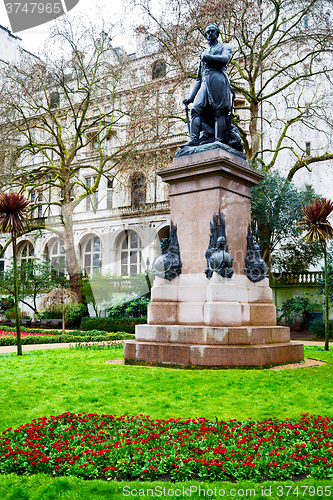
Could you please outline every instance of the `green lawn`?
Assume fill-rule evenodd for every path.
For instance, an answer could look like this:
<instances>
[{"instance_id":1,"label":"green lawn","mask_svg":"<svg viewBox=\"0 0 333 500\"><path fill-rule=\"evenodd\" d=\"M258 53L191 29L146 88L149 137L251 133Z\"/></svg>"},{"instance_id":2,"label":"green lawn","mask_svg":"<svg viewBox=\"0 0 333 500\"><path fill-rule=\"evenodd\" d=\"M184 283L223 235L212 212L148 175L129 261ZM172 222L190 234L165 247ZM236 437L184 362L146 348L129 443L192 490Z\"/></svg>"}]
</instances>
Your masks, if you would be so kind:
<instances>
[{"instance_id":1,"label":"green lawn","mask_svg":"<svg viewBox=\"0 0 333 500\"><path fill-rule=\"evenodd\" d=\"M14 355L0 356L1 387L0 410L0 432L9 427L15 427L39 417L59 414L68 411L79 413L86 412L102 414L145 414L155 418L179 417L184 418L201 416L226 420L234 418L240 420L251 418L259 420L274 416L283 419L307 413L333 416L333 352L306 351L306 357L321 359L328 362L321 367L274 371L268 370L181 370L152 367L142 367L105 364L107 360L121 358L121 350L97 351L78 351L66 349L39 351L18 357ZM43 476L24 478L13 476L2 476L0 480L1 499L73 499L126 498L123 494L124 484L141 487L142 483L130 483L114 484L97 481L84 482L74 478L50 478ZM213 483L223 488L233 488L233 484ZM261 498L261 486L256 485L258 496L251 498ZM316 496L304 494L303 498L318 498ZM324 484L308 480L305 484ZM282 498L277 493L269 498ZM192 494L192 498L200 498Z\"/></svg>"}]
</instances>

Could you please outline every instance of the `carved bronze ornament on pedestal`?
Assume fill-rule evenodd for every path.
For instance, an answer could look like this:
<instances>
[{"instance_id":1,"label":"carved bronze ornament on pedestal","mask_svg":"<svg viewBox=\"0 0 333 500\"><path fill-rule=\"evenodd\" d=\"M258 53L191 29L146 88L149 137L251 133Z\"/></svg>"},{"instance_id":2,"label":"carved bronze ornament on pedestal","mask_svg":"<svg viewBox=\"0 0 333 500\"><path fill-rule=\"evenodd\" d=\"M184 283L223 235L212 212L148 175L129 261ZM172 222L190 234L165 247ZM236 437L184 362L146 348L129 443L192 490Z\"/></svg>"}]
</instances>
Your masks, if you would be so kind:
<instances>
[{"instance_id":1,"label":"carved bronze ornament on pedestal","mask_svg":"<svg viewBox=\"0 0 333 500\"><path fill-rule=\"evenodd\" d=\"M210 240L208 248L205 254L207 261L207 267L205 271L206 277L210 280L215 270L220 276L224 277L231 278L233 274L232 263L233 259L228 252L228 247L226 238L225 225L220 209L218 215L214 214L213 217L213 222L210 223Z\"/></svg>"},{"instance_id":2,"label":"carved bronze ornament on pedestal","mask_svg":"<svg viewBox=\"0 0 333 500\"><path fill-rule=\"evenodd\" d=\"M261 258L260 251L260 246L253 244L253 238L250 225L248 226L247 245L246 263L245 272L246 276L253 282L257 282L267 277L268 277L267 270L268 272L268 267L265 261Z\"/></svg>"},{"instance_id":3,"label":"carved bronze ornament on pedestal","mask_svg":"<svg viewBox=\"0 0 333 500\"><path fill-rule=\"evenodd\" d=\"M161 250L162 254L156 257L153 262L153 267L154 275L164 278L170 281L175 278L180 274L182 265L180 259L179 246L177 234L177 225L174 225L171 220L170 227L170 234L169 238L163 238L161 242Z\"/></svg>"}]
</instances>

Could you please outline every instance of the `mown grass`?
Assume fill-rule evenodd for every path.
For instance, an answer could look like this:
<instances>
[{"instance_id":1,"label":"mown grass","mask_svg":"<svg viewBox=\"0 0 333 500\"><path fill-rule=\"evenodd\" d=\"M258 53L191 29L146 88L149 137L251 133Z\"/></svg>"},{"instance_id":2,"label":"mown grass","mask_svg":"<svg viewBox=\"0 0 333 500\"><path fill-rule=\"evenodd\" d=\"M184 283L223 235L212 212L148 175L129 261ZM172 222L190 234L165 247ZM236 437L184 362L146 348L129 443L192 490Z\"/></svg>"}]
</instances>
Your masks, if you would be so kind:
<instances>
[{"instance_id":1,"label":"mown grass","mask_svg":"<svg viewBox=\"0 0 333 500\"><path fill-rule=\"evenodd\" d=\"M145 414L155 418L179 417L184 418L202 416L210 418L245 420L250 417L259 420L275 416L281 419L297 417L304 413L333 416L333 352L306 351L306 357L324 360L326 364L319 367L277 371L265 370L182 370L153 367L142 367L105 364L107 360L122 358L121 350L93 351L78 351L66 349L29 352L20 357L14 355L0 356L1 387L0 392L0 432L9 427L15 427L39 417L59 414L63 412L109 414ZM104 483L100 481L84 481L74 478L53 478L40 475L25 477L11 476L0 476L0 497L7 500L62 499L75 499L124 498L123 485L139 489L144 487L142 483ZM216 485L228 491L236 485L218 482L210 484L210 488ZM329 485L329 482L308 480L301 484ZM251 498L262 499L261 486L255 485L258 496ZM237 482L237 488L251 485ZM304 494L303 498L318 498L316 496ZM147 487L154 485L167 483L145 483ZM270 498L282 498L276 492ZM200 498L194 494L190 498Z\"/></svg>"},{"instance_id":2,"label":"mown grass","mask_svg":"<svg viewBox=\"0 0 333 500\"><path fill-rule=\"evenodd\" d=\"M217 481L210 483L203 482L197 483L192 482L174 483L157 481L153 483L136 481L130 482L104 482L99 480L85 481L74 477L54 478L40 474L28 477L21 477L14 475L0 476L0 494L2 500L119 500L141 498L190 498L194 500L201 500L205 498L233 498L238 500L242 498L260 500L276 500L289 498L316 499L329 497L329 491L333 494L332 480L313 480L309 479L298 483L286 482L266 482L259 484L254 484L249 481L243 481L236 483Z\"/></svg>"},{"instance_id":3,"label":"mown grass","mask_svg":"<svg viewBox=\"0 0 333 500\"><path fill-rule=\"evenodd\" d=\"M93 351L65 350L38 351L34 354L25 354L21 357L14 356L0 357L1 388L0 409L0 430L28 422L35 418L69 411L77 413L87 412L102 414L148 414L153 418L179 417L184 418L200 416L211 418L244 420L250 417L257 420L275 416L282 419L296 417L303 413L332 415L333 399L333 353L307 351L305 355L328 361L325 365L314 368L289 369L277 371L267 370L185 370L153 367L129 366L106 364L107 360L122 358L121 350Z\"/></svg>"}]
</instances>

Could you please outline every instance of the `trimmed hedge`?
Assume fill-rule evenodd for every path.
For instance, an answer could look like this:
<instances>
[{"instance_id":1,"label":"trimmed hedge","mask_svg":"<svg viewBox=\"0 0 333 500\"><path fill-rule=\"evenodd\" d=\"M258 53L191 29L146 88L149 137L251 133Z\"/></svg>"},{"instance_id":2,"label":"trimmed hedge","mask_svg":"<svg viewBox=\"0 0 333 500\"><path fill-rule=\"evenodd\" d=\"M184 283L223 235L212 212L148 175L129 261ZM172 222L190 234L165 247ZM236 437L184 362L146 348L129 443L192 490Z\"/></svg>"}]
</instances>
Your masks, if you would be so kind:
<instances>
[{"instance_id":1,"label":"trimmed hedge","mask_svg":"<svg viewBox=\"0 0 333 500\"><path fill-rule=\"evenodd\" d=\"M109 333L95 330L87 332L81 332L77 331L69 334L61 335L26 336L21 338L22 345L40 344L63 343L97 342L106 341L111 341L129 339L133 339L134 336L126 332ZM0 336L0 346L9 346L16 345L16 337L9 335Z\"/></svg>"},{"instance_id":2,"label":"trimmed hedge","mask_svg":"<svg viewBox=\"0 0 333 500\"><path fill-rule=\"evenodd\" d=\"M102 330L108 332L116 332L120 331L135 334L135 325L140 324L147 324L147 318L124 318L120 319L102 318L92 318L86 317L81 320L80 330L88 331L97 329L98 330Z\"/></svg>"}]
</instances>

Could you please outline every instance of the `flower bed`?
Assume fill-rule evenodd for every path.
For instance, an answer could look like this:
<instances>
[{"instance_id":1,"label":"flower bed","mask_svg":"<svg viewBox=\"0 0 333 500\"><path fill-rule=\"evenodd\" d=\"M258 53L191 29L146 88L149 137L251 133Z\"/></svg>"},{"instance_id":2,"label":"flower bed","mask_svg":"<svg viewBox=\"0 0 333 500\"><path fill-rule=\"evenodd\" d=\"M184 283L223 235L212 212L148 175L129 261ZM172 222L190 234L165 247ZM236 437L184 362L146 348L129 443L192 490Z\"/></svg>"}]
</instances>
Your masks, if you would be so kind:
<instances>
[{"instance_id":1,"label":"flower bed","mask_svg":"<svg viewBox=\"0 0 333 500\"><path fill-rule=\"evenodd\" d=\"M276 417L263 422L246 421L212 422L204 418L189 419L183 422L179 419L155 420L142 416L121 416L65 413L59 416L43 417L21 426L14 430L10 428L3 432L0 441L0 472L30 475L39 472L58 476L71 475L84 478L152 480L166 478L176 481L189 479L220 480L237 480L248 479L252 481L298 479L308 476L320 479L333 477L332 461L333 451L333 418L304 415L298 420L279 421Z\"/></svg>"},{"instance_id":2,"label":"flower bed","mask_svg":"<svg viewBox=\"0 0 333 500\"><path fill-rule=\"evenodd\" d=\"M24 331L20 331L21 337L32 336L54 335L56 335L56 333L52 332L51 333L47 332L36 332L30 331L28 332ZM5 330L0 330L0 337L3 336L11 336L16 337L16 330L9 330L11 331Z\"/></svg>"}]
</instances>

